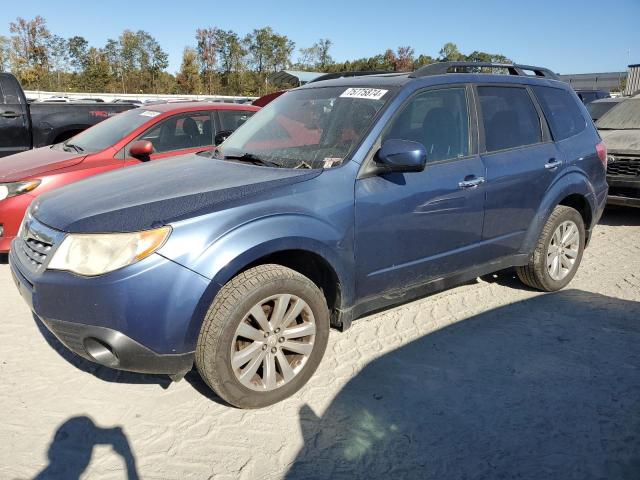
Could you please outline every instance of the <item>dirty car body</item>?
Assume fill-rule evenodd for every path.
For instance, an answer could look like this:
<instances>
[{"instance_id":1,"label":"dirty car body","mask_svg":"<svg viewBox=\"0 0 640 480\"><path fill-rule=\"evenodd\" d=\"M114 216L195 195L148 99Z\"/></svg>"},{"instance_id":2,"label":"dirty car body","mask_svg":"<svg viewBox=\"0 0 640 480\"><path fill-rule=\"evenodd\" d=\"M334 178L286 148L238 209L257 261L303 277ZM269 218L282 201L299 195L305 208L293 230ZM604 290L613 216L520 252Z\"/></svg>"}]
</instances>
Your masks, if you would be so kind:
<instances>
[{"instance_id":1,"label":"dirty car body","mask_svg":"<svg viewBox=\"0 0 640 480\"><path fill-rule=\"evenodd\" d=\"M547 220L559 205L575 208L584 220L586 242L602 211L607 190L603 165L595 146L601 142L584 106L567 85L553 79L524 76L448 73L419 75L396 74L346 78L318 82L282 94L228 138L213 156L193 155L178 162L159 162L110 173L42 195L32 206L10 253L11 269L21 293L36 315L73 351L99 363L123 369L146 372L182 374L193 366L195 352L207 347L202 338L220 294L256 270L268 280L260 266L285 267L287 276L272 285L284 285L289 277L323 294L331 325L345 330L356 317L503 268L528 264ZM60 254L72 242L90 242L97 235L140 235L156 236L150 253L111 271L94 270L95 245ZM241 397L224 396L235 405L255 407L284 398L291 370L277 344L256 339L267 362L270 349L277 358L276 379L270 389L266 362L248 382L235 384ZM549 92L576 106L575 127L564 140L554 140L557 125L543 113L551 103L540 100ZM493 111L505 108L513 97L528 109L518 134L527 145L507 132L510 119ZM241 315L233 322L256 338L254 318ZM324 318L322 310L312 310L297 326L308 329L312 318ZM226 363L228 348L225 342L219 362ZM262 287L258 281L243 297ZM493 118L484 125L482 111ZM315 324L316 344L322 325ZM282 386L283 396L272 396ZM210 368L200 360L198 369ZM260 371L268 378L261 384Z\"/></svg>"}]
</instances>

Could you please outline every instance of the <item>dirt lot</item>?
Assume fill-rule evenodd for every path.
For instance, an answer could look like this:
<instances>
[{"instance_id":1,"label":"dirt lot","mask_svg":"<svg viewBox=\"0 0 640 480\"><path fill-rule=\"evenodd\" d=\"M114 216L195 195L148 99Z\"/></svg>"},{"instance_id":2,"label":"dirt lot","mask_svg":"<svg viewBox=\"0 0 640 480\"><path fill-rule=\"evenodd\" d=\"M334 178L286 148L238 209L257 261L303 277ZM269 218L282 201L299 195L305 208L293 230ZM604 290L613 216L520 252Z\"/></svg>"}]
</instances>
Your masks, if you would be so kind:
<instances>
[{"instance_id":1,"label":"dirt lot","mask_svg":"<svg viewBox=\"0 0 640 480\"><path fill-rule=\"evenodd\" d=\"M96 366L66 352L49 333L39 327L14 288L7 265L0 266L0 478L170 478L425 478L640 479L640 210L615 210L607 212L584 257L581 269L569 288L559 293L545 295L523 288L508 271L359 320L347 333L332 332L326 356L317 373L303 390L286 402L259 411L241 411L221 404L192 372L185 381L170 385L165 378L118 372Z\"/></svg>"}]
</instances>

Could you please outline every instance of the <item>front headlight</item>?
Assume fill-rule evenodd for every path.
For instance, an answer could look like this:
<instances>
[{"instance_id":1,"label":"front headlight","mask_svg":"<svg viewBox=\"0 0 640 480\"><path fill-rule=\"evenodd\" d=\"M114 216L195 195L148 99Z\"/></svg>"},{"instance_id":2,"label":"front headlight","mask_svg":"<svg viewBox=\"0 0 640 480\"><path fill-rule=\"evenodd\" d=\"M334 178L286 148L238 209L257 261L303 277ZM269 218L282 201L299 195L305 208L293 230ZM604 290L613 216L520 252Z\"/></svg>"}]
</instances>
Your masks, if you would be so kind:
<instances>
[{"instance_id":1,"label":"front headlight","mask_svg":"<svg viewBox=\"0 0 640 480\"><path fill-rule=\"evenodd\" d=\"M30 180L26 181L7 183L0 183L0 200L4 200L6 198L15 196L23 194L29 192L33 190L41 184L41 180Z\"/></svg>"},{"instance_id":2,"label":"front headlight","mask_svg":"<svg viewBox=\"0 0 640 480\"><path fill-rule=\"evenodd\" d=\"M95 276L107 273L137 262L147 257L156 251L165 243L171 232L171 227L165 226L157 229L139 232L127 233L97 234L67 234L48 266L52 270L65 270L85 276Z\"/></svg>"}]
</instances>

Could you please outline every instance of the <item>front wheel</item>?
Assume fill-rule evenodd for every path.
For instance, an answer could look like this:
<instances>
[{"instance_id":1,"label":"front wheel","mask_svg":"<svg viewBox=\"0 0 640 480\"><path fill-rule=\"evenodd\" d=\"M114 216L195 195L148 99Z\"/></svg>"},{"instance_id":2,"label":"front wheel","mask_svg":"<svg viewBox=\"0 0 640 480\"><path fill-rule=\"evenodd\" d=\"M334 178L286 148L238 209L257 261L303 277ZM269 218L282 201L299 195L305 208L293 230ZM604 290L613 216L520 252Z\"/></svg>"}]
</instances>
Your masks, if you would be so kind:
<instances>
[{"instance_id":1,"label":"front wheel","mask_svg":"<svg viewBox=\"0 0 640 480\"><path fill-rule=\"evenodd\" d=\"M241 408L259 408L275 403L288 397L300 389L314 373L326 349L329 331L329 313L324 295L311 280L295 271L279 265L262 265L250 269L236 276L222 288L214 300L203 322L196 349L196 365L203 379L224 401Z\"/></svg>"},{"instance_id":2,"label":"front wheel","mask_svg":"<svg viewBox=\"0 0 640 480\"><path fill-rule=\"evenodd\" d=\"M579 212L570 207L560 205L555 208L546 223L541 233L537 244L528 264L517 268L517 274L521 281L532 288L550 292L559 290L567 285L575 275L582 258L585 242L585 228L583 219Z\"/></svg>"}]
</instances>

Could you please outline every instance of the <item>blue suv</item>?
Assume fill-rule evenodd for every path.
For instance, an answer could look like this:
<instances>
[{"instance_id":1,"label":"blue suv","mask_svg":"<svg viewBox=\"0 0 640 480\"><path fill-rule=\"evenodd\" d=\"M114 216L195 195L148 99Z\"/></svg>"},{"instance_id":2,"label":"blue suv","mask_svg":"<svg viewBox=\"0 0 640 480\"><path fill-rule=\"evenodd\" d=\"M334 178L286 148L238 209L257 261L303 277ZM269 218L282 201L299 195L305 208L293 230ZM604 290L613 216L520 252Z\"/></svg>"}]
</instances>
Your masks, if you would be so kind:
<instances>
[{"instance_id":1,"label":"blue suv","mask_svg":"<svg viewBox=\"0 0 640 480\"><path fill-rule=\"evenodd\" d=\"M45 194L33 203L13 244L9 259L17 287L37 317L71 350L92 361L117 369L169 374L177 380L195 365L208 385L230 404L244 408L262 407L290 396L307 382L325 354L330 326L345 330L356 317L511 266L527 286L546 291L562 289L573 277L606 201L606 151L588 113L574 91L546 69L531 66L457 62L434 64L411 73L351 75L314 82L281 95L228 138L216 152L187 156L178 161L155 162L95 177Z\"/></svg>"}]
</instances>

